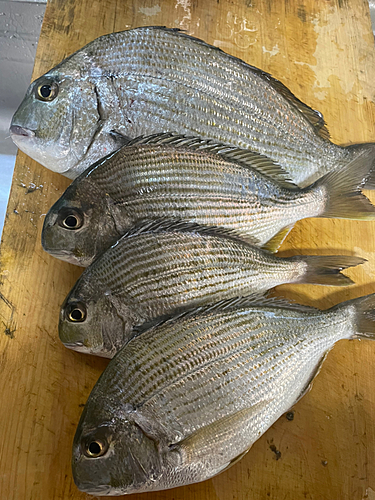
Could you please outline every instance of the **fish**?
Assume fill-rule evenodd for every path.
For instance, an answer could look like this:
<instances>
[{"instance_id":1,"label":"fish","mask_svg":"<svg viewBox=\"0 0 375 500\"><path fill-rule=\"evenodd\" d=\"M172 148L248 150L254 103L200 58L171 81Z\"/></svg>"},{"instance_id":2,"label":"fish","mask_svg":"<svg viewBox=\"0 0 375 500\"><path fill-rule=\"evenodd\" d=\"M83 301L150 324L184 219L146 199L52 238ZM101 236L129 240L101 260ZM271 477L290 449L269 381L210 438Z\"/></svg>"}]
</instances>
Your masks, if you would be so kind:
<instances>
[{"instance_id":1,"label":"fish","mask_svg":"<svg viewBox=\"0 0 375 500\"><path fill-rule=\"evenodd\" d=\"M331 143L322 113L314 110L295 97L289 89L269 74L198 39L178 30L157 26L137 28L101 36L71 55L32 83L11 121L10 135L15 144L25 153L46 167L73 179L92 164L121 146L129 139L161 132L172 132L200 137L263 154L283 166L293 181L301 187L305 187L332 170L342 167L366 150L372 151L369 163L374 161L375 145L370 143L342 147Z\"/></svg>"},{"instance_id":2,"label":"fish","mask_svg":"<svg viewBox=\"0 0 375 500\"><path fill-rule=\"evenodd\" d=\"M342 269L364 263L365 259L348 256L299 256L280 258L243 242L230 232L224 232L218 228L204 227L195 224L161 221L142 225L133 229L99 257L86 269L66 298L61 308L59 324L59 337L66 347L81 352L111 358L130 340L135 327L164 315L168 315L183 308L190 308L231 298L257 293L261 294L273 287L285 283L305 283L336 286L344 286L353 283L351 279L340 273Z\"/></svg>"},{"instance_id":3,"label":"fish","mask_svg":"<svg viewBox=\"0 0 375 500\"><path fill-rule=\"evenodd\" d=\"M169 134L158 134L153 136L135 140L91 166L73 182L46 214L42 232L42 245L45 251L60 259L85 267L113 244L133 226L143 220L166 218L235 230L244 240L273 252L277 249L296 221L308 217L332 217L360 219L374 219L375 208L360 191L364 182L366 188L373 183L373 171L368 165L369 152L364 153L340 170L331 172L307 188L301 189L287 181L277 165L264 156L236 148L231 148L208 141Z\"/></svg>"},{"instance_id":4,"label":"fish","mask_svg":"<svg viewBox=\"0 0 375 500\"><path fill-rule=\"evenodd\" d=\"M167 489L203 481L225 470L242 457L268 428L306 393L328 352L338 340L361 338L374 339L375 293L345 302L325 311L270 299L248 298L232 300L190 311L145 329L125 345L110 362L89 396L75 434L72 451L73 478L78 489L93 495L118 495Z\"/></svg>"}]
</instances>

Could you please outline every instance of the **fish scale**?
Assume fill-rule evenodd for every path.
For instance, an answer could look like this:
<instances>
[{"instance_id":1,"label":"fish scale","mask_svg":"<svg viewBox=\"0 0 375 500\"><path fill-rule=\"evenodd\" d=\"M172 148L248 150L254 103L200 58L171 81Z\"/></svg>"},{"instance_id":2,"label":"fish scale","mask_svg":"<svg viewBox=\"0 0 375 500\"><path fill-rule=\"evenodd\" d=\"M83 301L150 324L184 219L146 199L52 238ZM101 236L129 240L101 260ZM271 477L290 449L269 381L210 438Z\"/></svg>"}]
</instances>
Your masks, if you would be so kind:
<instances>
[{"instance_id":1,"label":"fish scale","mask_svg":"<svg viewBox=\"0 0 375 500\"><path fill-rule=\"evenodd\" d=\"M73 263L86 266L133 226L146 219L177 219L209 226L220 226L237 232L243 239L275 251L296 221L308 217L331 217L373 219L375 212L374 208L360 190L361 185L373 186L372 155L368 150L341 170L329 174L303 190L286 181L279 167L270 160L258 154L198 139L170 134L159 134L150 137L139 138L95 164L76 179L49 211L45 219L42 235L43 248L54 255ZM70 214L77 223L77 228L66 228L64 221Z\"/></svg>"},{"instance_id":2,"label":"fish scale","mask_svg":"<svg viewBox=\"0 0 375 500\"><path fill-rule=\"evenodd\" d=\"M242 454L286 411L296 402L310 384L326 354L338 340L364 336L373 339L375 331L373 316L375 301L374 294L341 304L325 312L271 299L250 298L224 302L186 313L142 330L118 354L109 364L90 395L77 430L73 447L73 474L78 487L93 494L120 494L165 489L204 480L226 468ZM111 441L111 454L104 452L95 464L81 451L85 444L99 439ZM140 480L124 453L129 447L144 471ZM111 470L111 480L107 481L107 470ZM134 438L139 445L136 452Z\"/></svg>"},{"instance_id":3,"label":"fish scale","mask_svg":"<svg viewBox=\"0 0 375 500\"><path fill-rule=\"evenodd\" d=\"M276 334L281 320L267 323L268 331L254 342L249 342L248 331L261 331L262 325L257 316L252 320L252 316L241 311L234 317L233 313L222 314L217 318L202 318L174 324L174 338L172 344L167 341L171 326L162 328L158 331L146 334L141 340L135 339L129 355L116 363L119 376L113 379L113 391L127 393L127 401L137 407L148 409L149 404L160 415L165 407L173 413L173 418L184 425L188 434L202 425L205 420L197 403L204 401L203 411L209 413L212 419L220 418L238 407L238 399L241 395L241 390L247 393L257 393L260 387L281 374L283 370L279 367L287 363L297 386L302 390L301 383L296 383L298 377L293 360L299 358L298 334L287 336L288 342ZM323 320L323 325L319 325L319 318L314 318L321 330L321 336L313 343L309 343L308 336L304 343L306 360L311 356L311 365L316 364L322 355L334 342L342 337L342 329L335 332L337 324L330 326L330 336L326 331L327 321ZM152 348L148 350L146 358L144 350L138 347L148 342ZM162 406L156 408L155 400L163 392ZM316 336L317 327L311 320L310 328ZM124 384L123 366L129 367ZM197 349L200 353L200 360L194 354ZM197 398L192 400L195 386ZM212 335L206 333L214 332L214 345L212 341ZM342 318L342 323L348 323L347 318ZM138 371L131 366L142 366ZM314 352L319 344L318 356ZM164 370L160 365L168 366L168 370ZM176 342L179 346L175 352ZM285 323L285 317L280 319ZM152 385L146 382L152 380Z\"/></svg>"},{"instance_id":4,"label":"fish scale","mask_svg":"<svg viewBox=\"0 0 375 500\"><path fill-rule=\"evenodd\" d=\"M125 139L161 132L174 132L187 135L192 135L251 150L267 156L284 167L294 181L301 186L306 186L326 173L351 161L372 144L345 149L330 142L321 115L298 100L286 87L266 73L197 39L176 30L159 27L144 27L103 36L90 43L32 83L24 99L12 120L11 137L22 150L49 168L74 178L104 155L118 148ZM43 83L58 85L60 90L50 102L39 102L37 91ZM31 134L20 133L20 128L31 130ZM113 130L119 135L114 139ZM92 109L90 117L86 109ZM64 135L59 128L66 130Z\"/></svg>"},{"instance_id":5,"label":"fish scale","mask_svg":"<svg viewBox=\"0 0 375 500\"><path fill-rule=\"evenodd\" d=\"M130 150L123 148L120 155L107 163L107 169L93 169L90 176L93 183L108 194L115 202L117 206L126 206L127 210L141 218L151 217L156 210L156 206L160 206L159 197L163 197L164 204L163 215L171 217L180 217L204 224L210 222L219 226L223 219L227 227L238 228L238 221L244 229L240 229L244 234L248 226L255 223L251 220L253 215L258 214L255 224L259 226L259 234L255 228L251 232L263 243L279 230L281 221L282 227L296 221L295 204L315 215L319 213L320 207L311 208L314 204L314 193L302 197L300 192L289 191L268 180L254 170L246 169L217 157L214 166L210 156L188 151L174 151L167 147L153 148L149 146L140 146ZM272 229L267 229L263 235L264 228L268 228L273 220ZM260 218L259 209L261 202L263 211ZM287 208L293 211L288 217ZM123 172L126 164L126 176ZM145 194L139 197L139 191ZM183 196L184 204L180 203Z\"/></svg>"},{"instance_id":6,"label":"fish scale","mask_svg":"<svg viewBox=\"0 0 375 500\"><path fill-rule=\"evenodd\" d=\"M133 327L160 316L185 308L252 293L262 293L276 285L291 282L306 282L333 285L347 285L352 281L340 273L341 269L364 263L362 258L342 256L302 256L280 259L254 246L245 243L229 232L212 227L208 228L193 224L161 220L141 224L126 234L91 265L82 275L67 297L61 309L59 328L60 339L69 347L85 352L112 357L119 348L134 335ZM82 320L76 321L70 316L74 309Z\"/></svg>"}]
</instances>

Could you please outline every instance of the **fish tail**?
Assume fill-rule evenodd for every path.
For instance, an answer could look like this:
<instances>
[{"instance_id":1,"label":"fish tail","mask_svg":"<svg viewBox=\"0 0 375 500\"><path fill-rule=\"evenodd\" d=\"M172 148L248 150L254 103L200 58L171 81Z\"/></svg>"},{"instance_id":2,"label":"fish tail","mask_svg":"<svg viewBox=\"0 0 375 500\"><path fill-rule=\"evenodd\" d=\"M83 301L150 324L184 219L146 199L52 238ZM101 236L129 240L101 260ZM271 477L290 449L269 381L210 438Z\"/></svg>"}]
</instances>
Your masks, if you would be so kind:
<instances>
[{"instance_id":1,"label":"fish tail","mask_svg":"<svg viewBox=\"0 0 375 500\"><path fill-rule=\"evenodd\" d=\"M361 220L375 220L375 208L366 196L362 194L361 189L370 186L375 185L375 172L374 155L372 150L368 149L344 167L327 174L313 184L310 188L321 191L323 189L326 202L324 211L319 217L356 219Z\"/></svg>"},{"instance_id":2,"label":"fish tail","mask_svg":"<svg viewBox=\"0 0 375 500\"><path fill-rule=\"evenodd\" d=\"M294 283L303 283L323 285L334 286L343 286L350 285L354 283L350 278L340 273L344 269L362 264L367 261L365 259L352 256L298 256L293 258L306 264L304 273Z\"/></svg>"},{"instance_id":3,"label":"fish tail","mask_svg":"<svg viewBox=\"0 0 375 500\"><path fill-rule=\"evenodd\" d=\"M354 144L346 147L351 153L356 155L360 155L368 153L369 155L369 162L373 161L372 169L371 169L373 173L363 182L362 189L375 190L375 143L363 143L361 144Z\"/></svg>"},{"instance_id":4,"label":"fish tail","mask_svg":"<svg viewBox=\"0 0 375 500\"><path fill-rule=\"evenodd\" d=\"M362 338L375 339L375 293L362 297L361 297L339 304L336 308L347 307L355 307L355 322L353 338Z\"/></svg>"}]
</instances>

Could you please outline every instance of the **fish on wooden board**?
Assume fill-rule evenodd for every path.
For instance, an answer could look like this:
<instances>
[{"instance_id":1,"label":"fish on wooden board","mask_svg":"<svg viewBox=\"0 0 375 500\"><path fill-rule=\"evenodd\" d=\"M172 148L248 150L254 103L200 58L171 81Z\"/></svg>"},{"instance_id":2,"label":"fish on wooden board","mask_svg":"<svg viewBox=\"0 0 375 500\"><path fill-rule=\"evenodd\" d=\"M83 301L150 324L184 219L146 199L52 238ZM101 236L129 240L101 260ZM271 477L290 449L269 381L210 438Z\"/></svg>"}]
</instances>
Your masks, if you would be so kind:
<instances>
[{"instance_id":1,"label":"fish on wooden board","mask_svg":"<svg viewBox=\"0 0 375 500\"><path fill-rule=\"evenodd\" d=\"M303 188L333 169L339 168L351 161L366 149L373 152L368 160L372 163L375 157L375 144L366 144L342 147L331 143L322 115L299 100L281 83L266 73L200 40L175 29L160 27L142 27L99 37L79 50L32 83L12 120L9 134L20 149L43 165L73 179L97 160L120 147L127 139L159 132L172 132L196 136L251 150L267 156L284 167L293 181Z\"/></svg>"},{"instance_id":2,"label":"fish on wooden board","mask_svg":"<svg viewBox=\"0 0 375 500\"><path fill-rule=\"evenodd\" d=\"M373 339L375 330L375 294L341 303L326 311L264 299L237 299L187 313L138 333L110 362L91 393L81 417L73 443L72 462L74 480L79 489L94 495L118 495L172 488L205 480L223 471L243 456L260 436L305 393L327 353L338 340L364 337Z\"/></svg>"},{"instance_id":3,"label":"fish on wooden board","mask_svg":"<svg viewBox=\"0 0 375 500\"><path fill-rule=\"evenodd\" d=\"M145 224L132 230L92 263L83 273L65 300L60 312L59 335L62 342L68 347L77 351L112 358L121 347L130 340L136 326L179 309L212 303L225 299L257 293L261 294L273 287L285 283L306 283L337 286L343 286L353 283L348 277L340 273L342 269L364 263L365 259L349 256L297 256L286 258L277 258L272 254L243 242L227 231L191 224L163 221Z\"/></svg>"},{"instance_id":4,"label":"fish on wooden board","mask_svg":"<svg viewBox=\"0 0 375 500\"><path fill-rule=\"evenodd\" d=\"M368 163L371 153L366 152L341 169L329 173L310 186L302 189L285 181L277 165L267 158L258 154L205 141L167 134L137 139L93 165L76 179L49 211L45 219L42 235L42 247L53 256L85 267L113 244L135 224L142 220L159 218L176 219L234 230L244 239L273 252L277 249L296 221L309 217L331 217L374 220L375 208L361 192L360 185L372 186L374 174Z\"/></svg>"}]
</instances>

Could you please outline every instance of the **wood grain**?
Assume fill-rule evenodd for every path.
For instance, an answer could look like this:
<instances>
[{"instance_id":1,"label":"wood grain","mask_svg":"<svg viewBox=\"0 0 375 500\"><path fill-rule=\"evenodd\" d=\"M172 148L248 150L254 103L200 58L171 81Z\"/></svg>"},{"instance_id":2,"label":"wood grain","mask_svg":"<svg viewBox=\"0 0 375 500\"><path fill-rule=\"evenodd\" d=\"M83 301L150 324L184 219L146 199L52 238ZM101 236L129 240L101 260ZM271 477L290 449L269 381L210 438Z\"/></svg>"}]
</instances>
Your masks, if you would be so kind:
<instances>
[{"instance_id":1,"label":"wood grain","mask_svg":"<svg viewBox=\"0 0 375 500\"><path fill-rule=\"evenodd\" d=\"M84 403L107 361L66 350L59 342L57 332L59 307L80 273L80 269L52 258L41 250L40 239L43 216L68 185L68 180L45 169L20 152L17 160L0 253L0 498L7 500L87 499L91 497L78 491L73 483L70 464L72 438ZM374 80L375 76L374 45L367 0L172 0L147 1L143 0L51 0L47 7L36 58L33 78L38 77L66 56L100 35L142 25L164 25L181 28L270 73L284 83L301 99L323 113L334 141L343 144L375 140ZM271 499L358 500L375 498L375 342L341 341L331 352L314 384L313 390L296 405L292 421L282 416L237 465L215 478L201 484L169 491L133 496L134 499L173 500L258 500ZM315 219L298 223L283 246L283 254L289 255L301 252L358 254L369 259L365 265L348 273L357 282L356 286L340 290L299 285L279 287L278 293L324 308L341 301L375 291L375 225L371 223Z\"/></svg>"}]
</instances>

